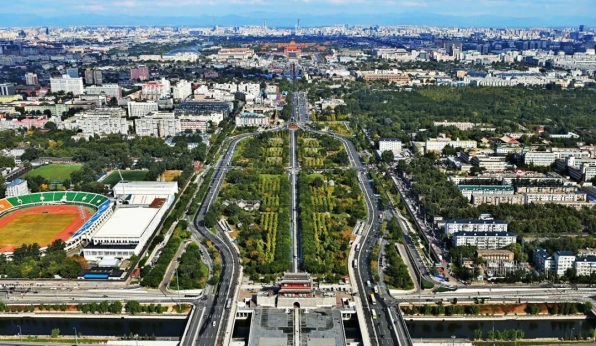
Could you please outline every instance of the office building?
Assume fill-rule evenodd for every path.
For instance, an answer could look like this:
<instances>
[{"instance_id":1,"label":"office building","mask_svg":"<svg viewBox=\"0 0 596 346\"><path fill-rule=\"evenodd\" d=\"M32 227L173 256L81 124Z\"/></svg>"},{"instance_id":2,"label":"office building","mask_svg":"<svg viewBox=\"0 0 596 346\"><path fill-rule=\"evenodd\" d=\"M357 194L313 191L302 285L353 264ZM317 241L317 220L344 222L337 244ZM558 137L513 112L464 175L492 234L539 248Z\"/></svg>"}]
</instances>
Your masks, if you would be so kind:
<instances>
[{"instance_id":1,"label":"office building","mask_svg":"<svg viewBox=\"0 0 596 346\"><path fill-rule=\"evenodd\" d=\"M475 126L475 124L470 122L450 122L446 120L445 120L441 122L433 122L433 126L436 127L448 127L452 126L457 128L463 131L467 131L472 130Z\"/></svg>"},{"instance_id":2,"label":"office building","mask_svg":"<svg viewBox=\"0 0 596 346\"><path fill-rule=\"evenodd\" d=\"M50 80L51 88L51 92L57 92L62 91L66 93L70 92L74 95L81 95L84 91L83 82L83 78L74 78L67 75L62 75L64 76L54 78L53 76Z\"/></svg>"},{"instance_id":3,"label":"office building","mask_svg":"<svg viewBox=\"0 0 596 346\"><path fill-rule=\"evenodd\" d=\"M38 78L37 74L33 73L26 73L25 75L25 79L26 85L35 85L39 84Z\"/></svg>"},{"instance_id":4,"label":"office building","mask_svg":"<svg viewBox=\"0 0 596 346\"><path fill-rule=\"evenodd\" d=\"M446 235L452 235L457 232L507 232L508 226L506 222L502 220L447 220L444 227L444 231Z\"/></svg>"},{"instance_id":5,"label":"office building","mask_svg":"<svg viewBox=\"0 0 596 346\"><path fill-rule=\"evenodd\" d=\"M142 102L128 101L128 114L130 118L137 117L142 117L152 112L158 112L158 103L151 101L146 102Z\"/></svg>"},{"instance_id":6,"label":"office building","mask_svg":"<svg viewBox=\"0 0 596 346\"><path fill-rule=\"evenodd\" d=\"M79 130L84 134L128 134L130 124L126 117L126 111L120 108L99 108L94 110L79 114L65 120L57 123L58 128L73 130Z\"/></svg>"},{"instance_id":7,"label":"office building","mask_svg":"<svg viewBox=\"0 0 596 346\"><path fill-rule=\"evenodd\" d=\"M237 127L266 127L270 125L270 119L268 115L249 112L246 112L236 115L235 119L235 123Z\"/></svg>"},{"instance_id":8,"label":"office building","mask_svg":"<svg viewBox=\"0 0 596 346\"><path fill-rule=\"evenodd\" d=\"M449 145L454 148L463 148L461 149L470 148L477 148L477 141L461 140L457 139L453 140L450 138L431 138L424 142L414 142L414 149L418 152L422 152L426 153L432 151L438 152L442 152L445 147Z\"/></svg>"},{"instance_id":9,"label":"office building","mask_svg":"<svg viewBox=\"0 0 596 346\"><path fill-rule=\"evenodd\" d=\"M551 272L555 272L555 262L553 258L547 251L542 248L536 248L533 252L533 260L536 267L539 271L544 273Z\"/></svg>"},{"instance_id":10,"label":"office building","mask_svg":"<svg viewBox=\"0 0 596 346\"><path fill-rule=\"evenodd\" d=\"M379 141L379 151L382 153L386 151L391 151L394 155L395 156L399 156L402 151L402 143L399 139L395 138L381 138Z\"/></svg>"},{"instance_id":11,"label":"office building","mask_svg":"<svg viewBox=\"0 0 596 346\"><path fill-rule=\"evenodd\" d=\"M559 277L564 275L568 269L573 268L576 258L574 254L570 251L559 251L555 253L554 260L555 264L554 266L555 272Z\"/></svg>"},{"instance_id":12,"label":"office building","mask_svg":"<svg viewBox=\"0 0 596 346\"><path fill-rule=\"evenodd\" d=\"M530 165L543 167L547 167L553 164L556 158L556 154L551 152L543 152L533 151L524 153L524 164L530 166Z\"/></svg>"},{"instance_id":13,"label":"office building","mask_svg":"<svg viewBox=\"0 0 596 346\"><path fill-rule=\"evenodd\" d=\"M589 276L596 273L596 256L588 256L584 257L577 257L574 263L574 267L577 276Z\"/></svg>"},{"instance_id":14,"label":"office building","mask_svg":"<svg viewBox=\"0 0 596 346\"><path fill-rule=\"evenodd\" d=\"M130 71L130 76L131 80L135 81L137 80L144 81L149 79L149 72L147 67L143 65L141 65L136 68L132 68Z\"/></svg>"},{"instance_id":15,"label":"office building","mask_svg":"<svg viewBox=\"0 0 596 346\"><path fill-rule=\"evenodd\" d=\"M453 234L453 246L476 246L479 250L490 249L498 249L503 248L511 244L516 242L516 236L510 232L496 232L492 231L472 232L461 231Z\"/></svg>"},{"instance_id":16,"label":"office building","mask_svg":"<svg viewBox=\"0 0 596 346\"><path fill-rule=\"evenodd\" d=\"M153 112L134 120L135 128L135 133L139 136L169 137L174 136L182 131L181 126L181 121L175 117L174 113L160 112Z\"/></svg>"},{"instance_id":17,"label":"office building","mask_svg":"<svg viewBox=\"0 0 596 346\"><path fill-rule=\"evenodd\" d=\"M3 83L5 84L0 84L0 96L10 96L15 95L15 85L11 83Z\"/></svg>"},{"instance_id":18,"label":"office building","mask_svg":"<svg viewBox=\"0 0 596 346\"><path fill-rule=\"evenodd\" d=\"M15 180L11 182L6 185L6 197L14 197L29 194L28 185L26 180L20 179L15 179Z\"/></svg>"},{"instance_id":19,"label":"office building","mask_svg":"<svg viewBox=\"0 0 596 346\"><path fill-rule=\"evenodd\" d=\"M173 89L173 98L176 100L183 100L187 98L188 96L192 95L192 84L189 82L185 80L180 80Z\"/></svg>"},{"instance_id":20,"label":"office building","mask_svg":"<svg viewBox=\"0 0 596 346\"><path fill-rule=\"evenodd\" d=\"M459 185L458 188L464 197L471 201L473 196L486 195L514 195L514 188L511 186L505 185Z\"/></svg>"},{"instance_id":21,"label":"office building","mask_svg":"<svg viewBox=\"0 0 596 346\"><path fill-rule=\"evenodd\" d=\"M144 99L155 100L169 96L171 92L171 88L170 83L167 79L163 78L160 80L162 81L150 82L142 85L142 94Z\"/></svg>"},{"instance_id":22,"label":"office building","mask_svg":"<svg viewBox=\"0 0 596 346\"><path fill-rule=\"evenodd\" d=\"M89 95L98 95L102 93L109 97L118 99L122 98L122 91L121 87L117 84L105 84L100 86L89 86L85 89L85 93Z\"/></svg>"},{"instance_id":23,"label":"office building","mask_svg":"<svg viewBox=\"0 0 596 346\"><path fill-rule=\"evenodd\" d=\"M233 104L229 102L209 101L190 101L188 102L181 102L176 108L174 112L178 115L190 115L194 116L203 115L207 115L213 113L222 113L224 117L227 117L232 110Z\"/></svg>"}]
</instances>

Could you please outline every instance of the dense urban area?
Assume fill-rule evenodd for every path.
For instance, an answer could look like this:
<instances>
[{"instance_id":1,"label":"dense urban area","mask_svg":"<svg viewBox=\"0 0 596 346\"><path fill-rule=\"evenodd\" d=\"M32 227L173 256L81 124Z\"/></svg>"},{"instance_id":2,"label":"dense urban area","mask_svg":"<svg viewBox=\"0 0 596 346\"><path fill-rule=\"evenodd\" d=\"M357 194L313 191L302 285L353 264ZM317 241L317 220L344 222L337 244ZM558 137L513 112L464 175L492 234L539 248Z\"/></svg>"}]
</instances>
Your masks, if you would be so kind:
<instances>
[{"instance_id":1,"label":"dense urban area","mask_svg":"<svg viewBox=\"0 0 596 346\"><path fill-rule=\"evenodd\" d=\"M144 27L140 26L0 28L0 319L0 342L87 343L162 345L401 345L432 343L467 345L492 345L581 343L596 339L596 107L596 33L589 27L513 29L343 25L301 28L299 20L293 28L258 26L220 27Z\"/></svg>"}]
</instances>

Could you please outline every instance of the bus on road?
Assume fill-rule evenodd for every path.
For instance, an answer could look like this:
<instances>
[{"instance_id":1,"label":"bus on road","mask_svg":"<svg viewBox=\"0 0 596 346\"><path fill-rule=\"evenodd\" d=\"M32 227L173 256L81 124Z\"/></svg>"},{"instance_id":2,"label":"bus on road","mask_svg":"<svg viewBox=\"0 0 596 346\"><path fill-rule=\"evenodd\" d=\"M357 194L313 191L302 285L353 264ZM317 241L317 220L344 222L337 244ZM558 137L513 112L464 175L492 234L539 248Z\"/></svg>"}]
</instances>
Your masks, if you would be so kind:
<instances>
[{"instance_id":1,"label":"bus on road","mask_svg":"<svg viewBox=\"0 0 596 346\"><path fill-rule=\"evenodd\" d=\"M371 299L371 303L372 305L376 305L376 301L374 293L371 293L370 297Z\"/></svg>"},{"instance_id":2,"label":"bus on road","mask_svg":"<svg viewBox=\"0 0 596 346\"><path fill-rule=\"evenodd\" d=\"M374 310L370 310L372 311L372 315L373 319L375 319L376 321L377 317L376 310L372 309Z\"/></svg>"}]
</instances>

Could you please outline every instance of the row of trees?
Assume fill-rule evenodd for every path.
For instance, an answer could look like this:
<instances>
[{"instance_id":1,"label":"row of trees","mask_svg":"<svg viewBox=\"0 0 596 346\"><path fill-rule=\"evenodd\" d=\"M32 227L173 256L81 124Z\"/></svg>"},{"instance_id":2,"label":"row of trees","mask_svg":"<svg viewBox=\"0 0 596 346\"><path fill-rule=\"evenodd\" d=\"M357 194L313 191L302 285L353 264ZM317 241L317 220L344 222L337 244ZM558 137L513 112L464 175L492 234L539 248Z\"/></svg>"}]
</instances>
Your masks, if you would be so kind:
<instances>
[{"instance_id":1,"label":"row of trees","mask_svg":"<svg viewBox=\"0 0 596 346\"><path fill-rule=\"evenodd\" d=\"M406 290L412 289L414 286L412 279L410 276L408 269L403 260L399 255L396 248L396 243L390 242L385 248L386 252L389 262L389 266L385 270L385 281L390 288L394 288Z\"/></svg>"},{"instance_id":2,"label":"row of trees","mask_svg":"<svg viewBox=\"0 0 596 346\"><path fill-rule=\"evenodd\" d=\"M172 281L169 286L172 288L177 288L179 284L180 289L199 289L204 288L208 278L209 272L208 267L201 262L201 255L199 247L196 243L192 243L187 246L185 251L182 255L177 270L178 281L176 283L176 276L172 277Z\"/></svg>"},{"instance_id":3,"label":"row of trees","mask_svg":"<svg viewBox=\"0 0 596 346\"><path fill-rule=\"evenodd\" d=\"M358 219L366 218L366 210L363 197L358 184L356 171L335 169L334 171L327 171L320 175L311 175L301 174L298 182L299 190L299 199L302 239L303 265L304 270L313 273L321 274L325 273L330 277L347 274L349 243L351 231ZM331 199L333 203L318 205L319 197ZM324 213L320 214L324 206Z\"/></svg>"},{"instance_id":4,"label":"row of trees","mask_svg":"<svg viewBox=\"0 0 596 346\"><path fill-rule=\"evenodd\" d=\"M61 239L55 241L47 247L46 254L42 258L39 244L24 244L20 247L15 248L12 261L8 261L4 254L0 254L0 274L5 275L10 278L26 278L30 279L45 278L53 278L57 275L63 278L73 279L77 278L77 273L87 265L85 259L77 255L68 257L65 248L65 244Z\"/></svg>"},{"instance_id":5,"label":"row of trees","mask_svg":"<svg viewBox=\"0 0 596 346\"><path fill-rule=\"evenodd\" d=\"M283 170L289 159L289 141L287 132L265 132L242 142L232 164L245 168L233 170L227 173L225 183L216 202L205 216L205 225L212 228L223 215L231 227L239 230L237 238L245 273L253 278L257 278L264 274L281 273L289 268L291 259L291 244L289 206L290 200L290 182ZM242 208L235 203L239 200L260 200L260 209ZM281 150L282 156L269 156L278 154Z\"/></svg>"}]
</instances>

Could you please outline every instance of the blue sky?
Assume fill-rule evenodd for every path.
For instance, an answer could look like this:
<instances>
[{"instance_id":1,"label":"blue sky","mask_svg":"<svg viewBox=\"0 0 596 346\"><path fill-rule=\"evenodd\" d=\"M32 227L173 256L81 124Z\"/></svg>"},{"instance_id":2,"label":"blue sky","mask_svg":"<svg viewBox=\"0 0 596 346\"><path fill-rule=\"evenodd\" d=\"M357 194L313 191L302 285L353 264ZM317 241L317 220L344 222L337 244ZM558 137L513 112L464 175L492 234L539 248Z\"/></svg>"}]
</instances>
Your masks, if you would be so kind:
<instances>
[{"instance_id":1,"label":"blue sky","mask_svg":"<svg viewBox=\"0 0 596 346\"><path fill-rule=\"evenodd\" d=\"M560 25L565 25L575 17L582 20L596 18L596 0L70 0L3 0L5 12L21 14L27 13L53 17L70 16L78 14L93 14L101 16L156 16L160 17L193 16L217 16L236 15L245 16L256 13L278 14L287 17L300 17L305 20L310 16L351 16L366 15L371 16L380 15L387 16L391 14L434 15L464 17L471 18L478 17L529 18L548 18L556 21L557 18L566 18L567 22ZM596 20L589 20L595 24ZM430 25L434 23L423 23Z\"/></svg>"}]
</instances>

